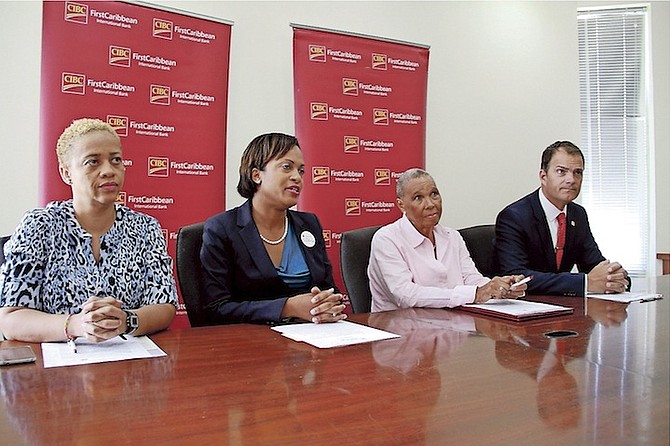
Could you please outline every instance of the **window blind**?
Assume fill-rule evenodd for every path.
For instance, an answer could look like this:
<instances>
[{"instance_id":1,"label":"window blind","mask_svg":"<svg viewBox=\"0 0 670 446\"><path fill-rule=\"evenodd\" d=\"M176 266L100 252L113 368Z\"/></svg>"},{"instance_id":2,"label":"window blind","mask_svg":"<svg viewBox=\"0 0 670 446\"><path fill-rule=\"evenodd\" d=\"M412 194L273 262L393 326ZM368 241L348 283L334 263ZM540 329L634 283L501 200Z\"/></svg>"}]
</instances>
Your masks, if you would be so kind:
<instances>
[{"instance_id":1,"label":"window blind","mask_svg":"<svg viewBox=\"0 0 670 446\"><path fill-rule=\"evenodd\" d=\"M647 80L647 11L645 6L606 9L578 10L578 23L581 125L582 147L585 157L585 172L582 189L582 201L588 212L592 231L605 258L618 261L634 276L646 276L650 268L650 236L652 232L650 214L649 150Z\"/></svg>"}]
</instances>

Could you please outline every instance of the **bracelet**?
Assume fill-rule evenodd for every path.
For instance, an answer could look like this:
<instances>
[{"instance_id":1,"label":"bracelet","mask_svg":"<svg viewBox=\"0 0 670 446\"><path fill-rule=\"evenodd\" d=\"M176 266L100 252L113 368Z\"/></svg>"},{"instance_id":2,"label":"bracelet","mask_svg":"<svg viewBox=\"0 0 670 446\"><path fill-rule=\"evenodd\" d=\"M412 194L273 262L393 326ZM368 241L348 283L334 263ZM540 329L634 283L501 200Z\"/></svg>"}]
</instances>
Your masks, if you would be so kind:
<instances>
[{"instance_id":1,"label":"bracelet","mask_svg":"<svg viewBox=\"0 0 670 446\"><path fill-rule=\"evenodd\" d=\"M70 320L73 315L72 313L70 314L69 314L65 320L64 325L64 333L67 341L72 341L76 338L74 337L69 335L68 332L68 328Z\"/></svg>"}]
</instances>

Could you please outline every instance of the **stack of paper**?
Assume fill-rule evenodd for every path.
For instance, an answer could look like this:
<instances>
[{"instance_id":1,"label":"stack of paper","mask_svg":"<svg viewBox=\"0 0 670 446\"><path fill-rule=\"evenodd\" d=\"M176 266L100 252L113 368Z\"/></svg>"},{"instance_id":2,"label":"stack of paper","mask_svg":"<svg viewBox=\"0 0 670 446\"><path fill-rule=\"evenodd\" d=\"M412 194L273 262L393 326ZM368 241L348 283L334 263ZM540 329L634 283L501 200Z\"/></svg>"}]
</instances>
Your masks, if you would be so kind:
<instances>
[{"instance_id":1,"label":"stack of paper","mask_svg":"<svg viewBox=\"0 0 670 446\"><path fill-rule=\"evenodd\" d=\"M324 323L318 324L306 323L286 325L271 327L271 329L280 333L284 336L299 342L305 342L319 348L329 348L401 337L399 335L359 324L346 321L339 321L335 323Z\"/></svg>"},{"instance_id":2,"label":"stack of paper","mask_svg":"<svg viewBox=\"0 0 670 446\"><path fill-rule=\"evenodd\" d=\"M43 364L45 368L106 362L140 358L167 356L151 339L146 336L135 337L127 335L125 340L120 337L115 337L101 343L93 343L81 338L76 341L76 353L71 350L67 343L42 343Z\"/></svg>"},{"instance_id":3,"label":"stack of paper","mask_svg":"<svg viewBox=\"0 0 670 446\"><path fill-rule=\"evenodd\" d=\"M491 299L485 303L479 304L469 304L458 307L458 309L471 312L518 321L561 315L570 314L574 312L573 308L543 303L520 300L508 299Z\"/></svg>"},{"instance_id":4,"label":"stack of paper","mask_svg":"<svg viewBox=\"0 0 670 446\"><path fill-rule=\"evenodd\" d=\"M623 292L625 293L609 294L588 293L587 296L589 298L605 300L623 303L629 303L638 301L643 302L648 302L662 299L664 295L655 293L639 292L631 293L633 292Z\"/></svg>"}]
</instances>

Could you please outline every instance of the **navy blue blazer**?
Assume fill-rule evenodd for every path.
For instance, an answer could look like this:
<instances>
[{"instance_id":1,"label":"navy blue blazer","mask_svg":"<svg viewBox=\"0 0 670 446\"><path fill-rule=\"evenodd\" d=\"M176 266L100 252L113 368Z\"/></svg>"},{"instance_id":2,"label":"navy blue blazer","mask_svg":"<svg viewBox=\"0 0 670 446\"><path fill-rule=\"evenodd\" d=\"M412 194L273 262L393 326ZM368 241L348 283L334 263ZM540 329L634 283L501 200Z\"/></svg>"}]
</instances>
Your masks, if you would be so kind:
<instances>
[{"instance_id":1,"label":"navy blue blazer","mask_svg":"<svg viewBox=\"0 0 670 446\"><path fill-rule=\"evenodd\" d=\"M566 240L561 265L556 265L554 248L545 214L539 199L539 189L508 206L499 213L496 220L496 233L494 259L498 266L498 271L505 275L518 274L535 276L528 284L528 292L534 294L544 294L574 296L584 296L585 276L592 268L605 259L598 247L591 232L586 211L583 207L575 203L568 203L566 214ZM579 274L570 273L574 265L578 267Z\"/></svg>"},{"instance_id":2,"label":"navy blue blazer","mask_svg":"<svg viewBox=\"0 0 670 446\"><path fill-rule=\"evenodd\" d=\"M288 210L288 217L303 253L311 275L312 283L304 290L290 289L278 275L274 265L267 252L259 235L251 214L251 199L240 206L209 218L204 225L203 242L200 254L204 275L204 310L210 323L230 323L249 322L256 323L277 322L281 321L281 312L288 297L309 292L312 286L317 286L322 289L334 288L332 268L326 252L321 226L315 214ZM300 235L305 231L310 232L316 241L313 247L306 246L301 240Z\"/></svg>"}]
</instances>

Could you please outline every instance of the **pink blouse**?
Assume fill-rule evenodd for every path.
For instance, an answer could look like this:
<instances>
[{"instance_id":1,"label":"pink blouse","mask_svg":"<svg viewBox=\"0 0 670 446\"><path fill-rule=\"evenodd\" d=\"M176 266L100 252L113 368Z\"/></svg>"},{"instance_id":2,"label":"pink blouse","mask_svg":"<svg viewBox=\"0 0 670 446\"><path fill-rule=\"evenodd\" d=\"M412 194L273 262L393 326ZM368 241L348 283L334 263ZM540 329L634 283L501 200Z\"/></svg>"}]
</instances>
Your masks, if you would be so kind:
<instances>
[{"instance_id":1,"label":"pink blouse","mask_svg":"<svg viewBox=\"0 0 670 446\"><path fill-rule=\"evenodd\" d=\"M435 254L433 244L417 230L404 214L400 219L379 229L373 237L368 272L372 297L371 312L413 307L430 307L435 308L454 307L473 302L477 287L485 285L490 280L481 275L475 266L460 234L457 230L438 225L434 228L437 251L437 259Z\"/></svg>"}]
</instances>

